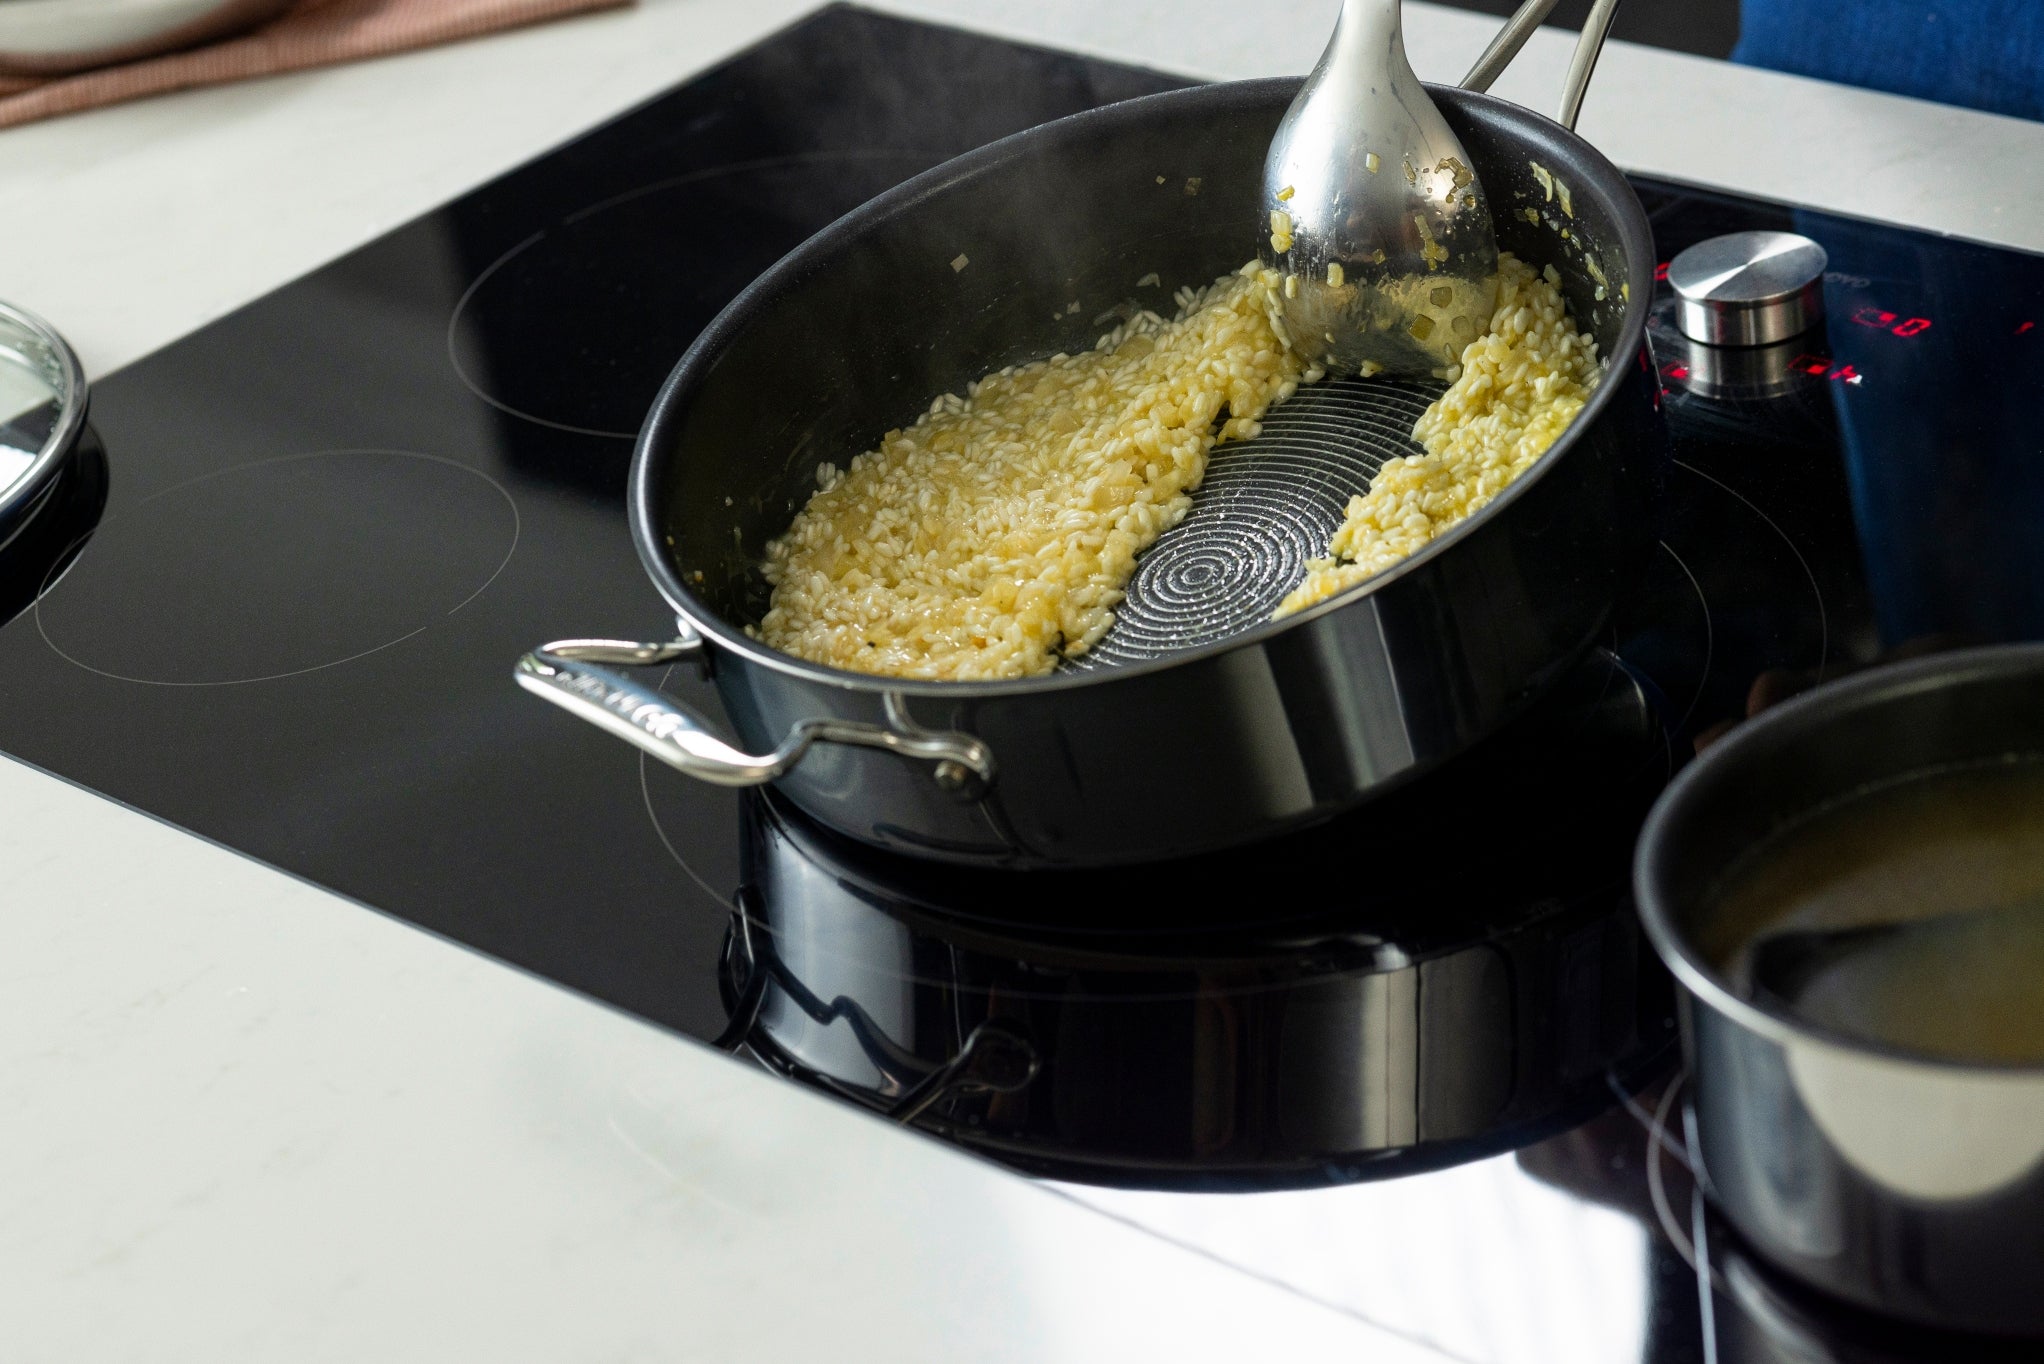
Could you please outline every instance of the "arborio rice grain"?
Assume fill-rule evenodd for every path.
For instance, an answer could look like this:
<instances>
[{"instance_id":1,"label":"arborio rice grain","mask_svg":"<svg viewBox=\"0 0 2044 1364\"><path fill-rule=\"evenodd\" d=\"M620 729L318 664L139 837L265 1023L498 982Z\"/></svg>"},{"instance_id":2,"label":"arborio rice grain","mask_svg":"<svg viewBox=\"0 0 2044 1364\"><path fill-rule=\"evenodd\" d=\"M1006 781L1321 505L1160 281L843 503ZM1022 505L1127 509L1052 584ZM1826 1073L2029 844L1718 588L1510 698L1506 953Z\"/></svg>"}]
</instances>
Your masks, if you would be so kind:
<instances>
[{"instance_id":1,"label":"arborio rice grain","mask_svg":"<svg viewBox=\"0 0 2044 1364\"><path fill-rule=\"evenodd\" d=\"M1185 515L1217 441L1256 435L1265 410L1321 374L1292 352L1275 317L1279 275L1252 264L1200 291L1180 290L1178 315L1168 322L1147 310L1103 337L1092 351L1007 369L935 401L926 415L838 470L820 470L820 489L769 549L763 572L775 590L757 635L775 648L842 669L917 678L982 679L1037 676L1092 647L1108 629L1140 552Z\"/></svg>"}]
</instances>

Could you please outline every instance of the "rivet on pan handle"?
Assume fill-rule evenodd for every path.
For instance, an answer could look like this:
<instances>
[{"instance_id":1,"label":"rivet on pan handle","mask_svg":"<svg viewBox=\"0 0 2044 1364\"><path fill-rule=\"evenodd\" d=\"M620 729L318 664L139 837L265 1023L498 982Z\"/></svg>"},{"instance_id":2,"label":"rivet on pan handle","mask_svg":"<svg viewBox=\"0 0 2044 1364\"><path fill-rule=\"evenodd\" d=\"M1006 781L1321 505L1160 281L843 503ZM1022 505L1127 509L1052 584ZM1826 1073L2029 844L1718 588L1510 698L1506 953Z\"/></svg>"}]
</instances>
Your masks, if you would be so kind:
<instances>
[{"instance_id":1,"label":"rivet on pan handle","mask_svg":"<svg viewBox=\"0 0 2044 1364\"><path fill-rule=\"evenodd\" d=\"M772 752L756 756L735 748L698 715L667 694L639 684L603 665L652 666L697 656L703 647L700 638L688 637L665 643L578 639L550 643L525 655L514 668L519 685L691 777L722 786L752 786L772 781L792 769L815 742L836 743L884 749L934 764L933 778L946 792L974 799L990 786L995 772L991 752L982 741L963 734L927 731L905 723L899 729L832 719L802 720ZM889 714L906 716L895 697L889 696Z\"/></svg>"}]
</instances>

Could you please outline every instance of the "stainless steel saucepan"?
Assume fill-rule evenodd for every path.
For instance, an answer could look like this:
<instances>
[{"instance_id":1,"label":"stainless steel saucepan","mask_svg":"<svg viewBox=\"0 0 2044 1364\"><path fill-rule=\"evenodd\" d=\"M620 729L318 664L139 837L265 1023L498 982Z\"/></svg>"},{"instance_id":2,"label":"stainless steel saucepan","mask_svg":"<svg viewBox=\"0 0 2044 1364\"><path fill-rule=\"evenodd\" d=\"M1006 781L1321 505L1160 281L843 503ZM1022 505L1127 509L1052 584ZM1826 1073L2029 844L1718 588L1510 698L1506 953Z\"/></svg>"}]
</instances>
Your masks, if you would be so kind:
<instances>
[{"instance_id":1,"label":"stainless steel saucepan","mask_svg":"<svg viewBox=\"0 0 2044 1364\"><path fill-rule=\"evenodd\" d=\"M1216 278L1253 254L1264 156L1297 80L1212 85L1127 102L1044 125L949 162L883 195L817 235L748 288L697 339L660 393L638 439L630 513L643 564L677 616L679 636L668 643L563 642L526 656L518 681L696 778L734 786L768 782L823 824L872 843L928 857L1009 865L1097 865L1174 856L1243 841L1328 816L1452 757L1533 701L1600 635L1620 585L1652 545L1651 502L1666 444L1644 338L1655 260L1646 216L1624 176L1590 145L1551 120L1485 94L1431 89L1498 207L1499 245L1536 265L1555 265L1574 318L1595 335L1609 368L1588 405L1544 459L1479 514L1370 583L1279 622L1269 612L1383 460L1414 452L1407 433L1437 386L1354 380L1311 386L1271 413L1258 440L1222 448L1187 519L1145 554L1113 631L1078 664L1041 678L1000 682L917 682L838 671L773 651L745 633L767 607L763 551L814 490L817 464L843 461L990 369L1092 344L1115 309ZM681 662L713 675L737 740L608 666Z\"/></svg>"},{"instance_id":2,"label":"stainless steel saucepan","mask_svg":"<svg viewBox=\"0 0 2044 1364\"><path fill-rule=\"evenodd\" d=\"M1637 851L1635 889L1644 928L1682 988L1681 1022L1691 1075L1694 1141L1705 1192L1755 1251L1805 1282L1890 1316L1996 1334L2044 1336L2044 1065L1973 1063L1916 1054L1826 1029L1768 998L1748 998L1699 944L1713 939L1713 889L1729 866L1779 829L1855 792L1940 769L2044 755L2044 644L1973 650L1876 670L1806 694L1750 722L1713 747L1668 789L1645 826ZM1951 989L1926 971L1924 990Z\"/></svg>"}]
</instances>

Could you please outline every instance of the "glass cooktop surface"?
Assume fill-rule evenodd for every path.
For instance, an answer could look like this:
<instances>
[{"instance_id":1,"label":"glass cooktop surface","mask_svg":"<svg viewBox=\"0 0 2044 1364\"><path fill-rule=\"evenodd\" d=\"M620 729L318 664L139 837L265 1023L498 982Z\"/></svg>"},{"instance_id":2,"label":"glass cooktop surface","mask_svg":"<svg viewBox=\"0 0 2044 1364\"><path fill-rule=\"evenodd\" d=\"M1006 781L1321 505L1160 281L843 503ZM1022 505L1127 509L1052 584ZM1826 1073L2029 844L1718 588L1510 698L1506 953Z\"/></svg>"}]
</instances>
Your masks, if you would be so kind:
<instances>
[{"instance_id":1,"label":"glass cooktop surface","mask_svg":"<svg viewBox=\"0 0 2044 1364\"><path fill-rule=\"evenodd\" d=\"M1642 180L1660 256L1742 228L1793 228L1827 247L1826 324L1785 347L1733 355L1690 346L1658 299L1652 337L1674 444L1659 551L1616 611L1608 636L1535 711L1394 798L1288 838L1181 863L1082 875L943 870L849 844L769 798L697 785L519 691L509 670L526 648L562 636L662 637L668 617L632 551L623 496L638 421L688 341L759 271L848 209L955 154L1051 118L1184 83L1163 75L835 7L100 382L80 471L1 566L0 749L323 887L1030 1174L1095 1207L1471 1361L1883 1360L1987 1350L1858 1318L1780 1282L1713 1223L1689 1184L1669 986L1637 931L1624 889L1633 834L1668 776L1725 726L1828 675L1961 641L2044 637L2044 421L2044 257ZM664 684L714 716L713 688L679 669Z\"/></svg>"}]
</instances>

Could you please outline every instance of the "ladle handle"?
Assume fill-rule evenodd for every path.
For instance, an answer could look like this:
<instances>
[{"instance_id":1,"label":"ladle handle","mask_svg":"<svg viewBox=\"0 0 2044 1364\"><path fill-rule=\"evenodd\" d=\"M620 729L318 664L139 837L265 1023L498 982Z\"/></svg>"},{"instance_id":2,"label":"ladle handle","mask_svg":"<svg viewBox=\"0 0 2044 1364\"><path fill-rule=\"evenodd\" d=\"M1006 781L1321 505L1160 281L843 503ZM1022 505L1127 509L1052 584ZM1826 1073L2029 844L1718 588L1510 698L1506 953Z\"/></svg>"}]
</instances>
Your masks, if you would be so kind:
<instances>
[{"instance_id":1,"label":"ladle handle","mask_svg":"<svg viewBox=\"0 0 2044 1364\"><path fill-rule=\"evenodd\" d=\"M1461 82L1462 88L1479 93L1489 89L1558 4L1560 0L1527 0L1505 23ZM1595 0L1580 34L1564 84L1557 121L1573 131L1588 87L1620 0Z\"/></svg>"}]
</instances>

